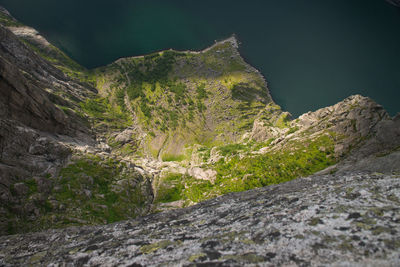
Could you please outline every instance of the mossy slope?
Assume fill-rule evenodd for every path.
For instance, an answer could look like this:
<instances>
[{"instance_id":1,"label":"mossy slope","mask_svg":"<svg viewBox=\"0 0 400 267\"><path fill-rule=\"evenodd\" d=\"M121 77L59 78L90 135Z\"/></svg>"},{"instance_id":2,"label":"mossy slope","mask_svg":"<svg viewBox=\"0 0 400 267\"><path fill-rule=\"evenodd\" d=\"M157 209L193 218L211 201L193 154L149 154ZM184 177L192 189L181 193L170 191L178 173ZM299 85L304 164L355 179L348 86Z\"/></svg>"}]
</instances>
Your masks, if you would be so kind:
<instances>
[{"instance_id":1,"label":"mossy slope","mask_svg":"<svg viewBox=\"0 0 400 267\"><path fill-rule=\"evenodd\" d=\"M267 104L272 102L264 79L257 71L244 62L238 53L236 39L232 37L200 52L177 52L172 50L160 52L145 56L121 59L111 65L96 70L97 86L101 95L108 98L127 112L131 112L136 121L147 134L146 142L142 148L145 154L161 159L165 156L170 157L178 157L184 154L184 148L196 143L209 146L228 143L237 141L246 131L250 130L257 115Z\"/></svg>"}]
</instances>

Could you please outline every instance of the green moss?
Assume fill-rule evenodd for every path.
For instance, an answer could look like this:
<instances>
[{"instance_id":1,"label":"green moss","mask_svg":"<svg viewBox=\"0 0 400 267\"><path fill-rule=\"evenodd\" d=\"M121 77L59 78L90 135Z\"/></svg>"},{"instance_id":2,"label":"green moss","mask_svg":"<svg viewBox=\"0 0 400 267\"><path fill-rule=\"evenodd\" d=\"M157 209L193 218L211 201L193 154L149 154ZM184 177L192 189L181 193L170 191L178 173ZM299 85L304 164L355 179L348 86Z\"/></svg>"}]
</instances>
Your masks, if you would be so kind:
<instances>
[{"instance_id":1,"label":"green moss","mask_svg":"<svg viewBox=\"0 0 400 267\"><path fill-rule=\"evenodd\" d=\"M226 162L223 160L219 161L215 167L218 172L216 184L221 185L221 193L226 193L232 191L242 191L257 187L284 182L300 176L306 176L315 172L323 169L335 163L335 159L329 155L333 153L333 142L330 137L325 135L316 140L302 143L296 143L291 145L291 149L279 151L268 153L264 155L240 158L236 156L230 159ZM323 153L319 148L322 144L327 148ZM241 179L249 174L253 174L246 179ZM240 179L231 179L236 177Z\"/></svg>"},{"instance_id":2,"label":"green moss","mask_svg":"<svg viewBox=\"0 0 400 267\"><path fill-rule=\"evenodd\" d=\"M125 156L127 155L131 155L135 153L136 153L137 149L138 149L136 145L130 144L126 144L120 149L121 155Z\"/></svg>"},{"instance_id":3,"label":"green moss","mask_svg":"<svg viewBox=\"0 0 400 267\"><path fill-rule=\"evenodd\" d=\"M315 226L321 223L322 223L321 219L317 217L315 217L311 219L308 223L308 225L313 226Z\"/></svg>"},{"instance_id":4,"label":"green moss","mask_svg":"<svg viewBox=\"0 0 400 267\"><path fill-rule=\"evenodd\" d=\"M41 251L43 252L39 252L30 257L29 262L32 264L38 264L47 254L47 252L45 251Z\"/></svg>"},{"instance_id":5,"label":"green moss","mask_svg":"<svg viewBox=\"0 0 400 267\"><path fill-rule=\"evenodd\" d=\"M288 134L291 134L299 130L299 127L297 126L293 127L291 127L288 132Z\"/></svg>"},{"instance_id":6,"label":"green moss","mask_svg":"<svg viewBox=\"0 0 400 267\"><path fill-rule=\"evenodd\" d=\"M93 99L88 99L84 102L81 103L81 107L84 111L87 114L94 119L97 123L105 123L109 125L114 128L121 129L129 126L133 123L129 114L123 111L123 110L120 106L110 103L109 99L103 98L95 98Z\"/></svg>"},{"instance_id":7,"label":"green moss","mask_svg":"<svg viewBox=\"0 0 400 267\"><path fill-rule=\"evenodd\" d=\"M171 202L179 200L190 200L194 202L198 202L202 200L207 192L212 188L212 184L209 181L197 180L192 177L180 174L170 174L166 177L160 182L157 187L157 192L155 202L159 202L164 203Z\"/></svg>"},{"instance_id":8,"label":"green moss","mask_svg":"<svg viewBox=\"0 0 400 267\"><path fill-rule=\"evenodd\" d=\"M309 140L305 142L295 142L288 144L284 150L271 152L263 155L257 155L245 154L255 148L258 148L258 144L249 143L245 145L241 144L232 144L219 147L220 153L225 157L215 164L207 167L217 170L217 178L213 184L209 181L197 180L192 177L183 175L174 175L165 179L159 186L159 192L161 192L158 198L158 202L167 202L179 200L189 200L197 202L231 192L243 191L263 186L285 182L301 176L307 176L325 168L335 163L336 159L332 156L334 149L333 141L331 135L324 135L314 140ZM201 147L198 151L199 155L204 155L205 160L209 157L210 149L206 147ZM321 150L322 145L325 149Z\"/></svg>"},{"instance_id":9,"label":"green moss","mask_svg":"<svg viewBox=\"0 0 400 267\"><path fill-rule=\"evenodd\" d=\"M234 84L231 90L232 96L232 98L237 100L246 102L251 103L254 101L257 101L257 96L262 96L266 97L266 94L257 88L250 84L244 83L237 83L239 84Z\"/></svg>"},{"instance_id":10,"label":"green moss","mask_svg":"<svg viewBox=\"0 0 400 267\"><path fill-rule=\"evenodd\" d=\"M178 162L182 161L186 158L185 155L166 154L163 154L162 157L162 161L168 162L172 161L176 161Z\"/></svg>"},{"instance_id":11,"label":"green moss","mask_svg":"<svg viewBox=\"0 0 400 267\"><path fill-rule=\"evenodd\" d=\"M137 85L140 85L145 82L153 84L153 83L158 82L164 83L168 81L168 76L172 69L177 57L185 55L182 53L171 51L165 51L162 53L157 53L143 57L134 61L134 67L130 69L128 74L131 81Z\"/></svg>"},{"instance_id":12,"label":"green moss","mask_svg":"<svg viewBox=\"0 0 400 267\"><path fill-rule=\"evenodd\" d=\"M109 223L136 216L134 208L143 205L145 199L141 194L141 189L139 185L133 188L123 192L117 192L113 190L115 179L131 179L133 184L137 178L134 176L127 176L123 171L125 165L117 161L111 159L107 160L102 160L98 157L92 156L88 156L76 161L60 171L59 182L61 189L54 193L55 198L66 206L66 213L73 217L77 217L90 223L100 223L107 222ZM90 192L89 196L84 192Z\"/></svg>"},{"instance_id":13,"label":"green moss","mask_svg":"<svg viewBox=\"0 0 400 267\"><path fill-rule=\"evenodd\" d=\"M398 250L400 247L400 240L396 239L392 240L388 239L384 239L383 241L385 244L389 249Z\"/></svg>"},{"instance_id":14,"label":"green moss","mask_svg":"<svg viewBox=\"0 0 400 267\"><path fill-rule=\"evenodd\" d=\"M348 241L344 241L339 245L339 249L343 250L344 251L350 251L350 252L354 250L354 249L353 245L349 242Z\"/></svg>"},{"instance_id":15,"label":"green moss","mask_svg":"<svg viewBox=\"0 0 400 267\"><path fill-rule=\"evenodd\" d=\"M122 110L122 111L126 112L127 110L127 108L125 102L125 90L123 89L118 89L115 91L115 95L118 106L120 106Z\"/></svg>"},{"instance_id":16,"label":"green moss","mask_svg":"<svg viewBox=\"0 0 400 267\"><path fill-rule=\"evenodd\" d=\"M24 26L23 24L17 21L5 14L1 12L0 13L0 25L3 25L5 27L15 27Z\"/></svg>"},{"instance_id":17,"label":"green moss","mask_svg":"<svg viewBox=\"0 0 400 267\"><path fill-rule=\"evenodd\" d=\"M205 89L206 86L205 83L203 83L199 85L196 90L197 96L197 97L199 100L204 99L208 97L207 91Z\"/></svg>"},{"instance_id":18,"label":"green moss","mask_svg":"<svg viewBox=\"0 0 400 267\"><path fill-rule=\"evenodd\" d=\"M372 234L375 235L379 235L383 233L389 233L390 235L391 230L390 228L382 226L377 226L372 229Z\"/></svg>"},{"instance_id":19,"label":"green moss","mask_svg":"<svg viewBox=\"0 0 400 267\"><path fill-rule=\"evenodd\" d=\"M268 141L256 143L253 147L253 150L260 150L261 148L268 147L275 139L276 138L271 138L267 140Z\"/></svg>"},{"instance_id":20,"label":"green moss","mask_svg":"<svg viewBox=\"0 0 400 267\"><path fill-rule=\"evenodd\" d=\"M29 194L32 194L38 192L38 188L37 183L34 179L31 179L24 181L24 183L29 189Z\"/></svg>"},{"instance_id":21,"label":"green moss","mask_svg":"<svg viewBox=\"0 0 400 267\"><path fill-rule=\"evenodd\" d=\"M281 115L275 123L275 126L282 129L284 128L288 128L289 126L289 116L285 113Z\"/></svg>"},{"instance_id":22,"label":"green moss","mask_svg":"<svg viewBox=\"0 0 400 267\"><path fill-rule=\"evenodd\" d=\"M230 144L225 146L219 147L219 149L221 153L221 155L226 156L230 156L238 154L239 151L245 149L246 147L245 145L241 144Z\"/></svg>"},{"instance_id":23,"label":"green moss","mask_svg":"<svg viewBox=\"0 0 400 267\"><path fill-rule=\"evenodd\" d=\"M153 253L160 249L163 249L171 245L174 245L175 243L171 241L167 240L164 240L153 244L145 245L140 248L140 251L144 254L148 254Z\"/></svg>"},{"instance_id":24,"label":"green moss","mask_svg":"<svg viewBox=\"0 0 400 267\"><path fill-rule=\"evenodd\" d=\"M211 153L211 149L209 147L203 146L205 147L200 147L197 151L200 155L202 160L204 161L202 162L206 162L210 159Z\"/></svg>"},{"instance_id":25,"label":"green moss","mask_svg":"<svg viewBox=\"0 0 400 267\"><path fill-rule=\"evenodd\" d=\"M155 200L156 204L157 202L166 203L176 201L182 199L182 198L184 187L181 180L182 180L182 175L176 174L170 174L169 176L165 177L159 185L158 185L156 198Z\"/></svg>"},{"instance_id":26,"label":"green moss","mask_svg":"<svg viewBox=\"0 0 400 267\"><path fill-rule=\"evenodd\" d=\"M190 256L188 260L191 262L194 262L199 259L203 257L204 257L208 256L204 253L198 253L200 254L195 254Z\"/></svg>"}]
</instances>

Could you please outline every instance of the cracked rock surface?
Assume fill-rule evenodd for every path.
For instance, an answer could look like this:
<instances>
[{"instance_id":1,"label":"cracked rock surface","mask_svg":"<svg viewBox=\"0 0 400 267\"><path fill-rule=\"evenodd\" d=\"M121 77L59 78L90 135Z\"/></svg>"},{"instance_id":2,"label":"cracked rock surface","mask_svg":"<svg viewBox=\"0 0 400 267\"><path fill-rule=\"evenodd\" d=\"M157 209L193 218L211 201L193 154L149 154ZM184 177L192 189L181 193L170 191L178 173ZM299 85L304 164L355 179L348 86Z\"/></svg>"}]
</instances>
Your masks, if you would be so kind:
<instances>
[{"instance_id":1,"label":"cracked rock surface","mask_svg":"<svg viewBox=\"0 0 400 267\"><path fill-rule=\"evenodd\" d=\"M287 183L239 193L235 193L204 202L188 208L173 210L111 225L63 229L30 234L0 237L0 266L9 266L43 265L52 266L239 266L314 265L357 266L400 266L400 176L396 174L388 175L373 173L348 172L340 175L319 175L297 179Z\"/></svg>"}]
</instances>

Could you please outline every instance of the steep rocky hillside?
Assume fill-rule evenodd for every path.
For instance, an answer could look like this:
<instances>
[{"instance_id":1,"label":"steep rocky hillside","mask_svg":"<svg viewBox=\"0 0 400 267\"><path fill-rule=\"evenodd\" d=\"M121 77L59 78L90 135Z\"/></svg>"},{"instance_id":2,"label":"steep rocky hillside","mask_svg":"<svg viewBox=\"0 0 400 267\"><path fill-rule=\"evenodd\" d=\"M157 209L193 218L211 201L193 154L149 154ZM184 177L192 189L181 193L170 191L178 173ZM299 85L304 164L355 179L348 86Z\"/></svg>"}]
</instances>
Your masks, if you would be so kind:
<instances>
[{"instance_id":1,"label":"steep rocky hillside","mask_svg":"<svg viewBox=\"0 0 400 267\"><path fill-rule=\"evenodd\" d=\"M316 176L299 179L286 183L240 193L231 194L190 207L147 216L139 219L104 226L61 229L34 234L0 237L0 265L7 266L45 265L50 266L66 265L79 266L269 266L398 266L400 262L400 175L392 175L354 173L344 175Z\"/></svg>"},{"instance_id":2,"label":"steep rocky hillside","mask_svg":"<svg viewBox=\"0 0 400 267\"><path fill-rule=\"evenodd\" d=\"M145 174L122 162L111 158L109 154L99 156L103 149L91 127L90 120L84 113L80 103L86 99L95 97L97 90L83 78L82 73L78 75L64 69L73 70L76 64L57 49L50 44L34 30L17 22L4 10L0 10L0 23L7 28L0 26L0 149L0 234L29 231L52 227L60 227L72 224L106 223L146 213L152 200L151 186Z\"/></svg>"},{"instance_id":3,"label":"steep rocky hillside","mask_svg":"<svg viewBox=\"0 0 400 267\"><path fill-rule=\"evenodd\" d=\"M259 72L244 62L239 54L237 40L233 37L218 43L202 52L178 52L170 50L152 54L146 56L121 59L106 67L96 70L97 83L101 94L109 99L114 99L123 110L130 111L134 117L134 121L137 126L137 132L132 141L138 144L137 150L140 154L162 160L184 160L190 152L187 148L194 144L212 145L230 143L239 140L245 132L251 129L255 117L268 103L272 103L265 81Z\"/></svg>"},{"instance_id":4,"label":"steep rocky hillside","mask_svg":"<svg viewBox=\"0 0 400 267\"><path fill-rule=\"evenodd\" d=\"M86 70L51 44L35 30L18 22L5 9L0 9L0 234L10 234L76 225L86 225L110 223L172 208L184 207L225 194L281 183L322 171L327 174L340 173L350 170L378 171L391 174L400 172L400 117L391 118L382 107L370 99L358 95L349 97L336 105L305 114L294 120L272 100L262 75L242 60L235 37L219 42L202 51L163 51L144 56L121 59L107 66L93 70Z\"/></svg>"}]
</instances>

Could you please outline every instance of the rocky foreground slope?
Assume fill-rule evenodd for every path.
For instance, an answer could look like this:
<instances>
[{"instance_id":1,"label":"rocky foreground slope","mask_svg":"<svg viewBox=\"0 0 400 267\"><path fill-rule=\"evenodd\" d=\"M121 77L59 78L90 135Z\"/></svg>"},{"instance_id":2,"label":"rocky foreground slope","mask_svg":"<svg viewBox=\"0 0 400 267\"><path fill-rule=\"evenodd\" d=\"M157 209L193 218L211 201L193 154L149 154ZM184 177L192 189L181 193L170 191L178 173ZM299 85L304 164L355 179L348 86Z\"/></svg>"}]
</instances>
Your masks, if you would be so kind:
<instances>
[{"instance_id":1,"label":"rocky foreground slope","mask_svg":"<svg viewBox=\"0 0 400 267\"><path fill-rule=\"evenodd\" d=\"M52 266L226 266L274 266L278 265L305 266L333 265L338 266L398 266L400 262L400 175L371 174L354 172L341 175L320 175L299 179L286 183L240 193L231 194L201 203L195 206L152 215L137 219L104 226L72 228L25 235L0 237L0 265L7 266L47 265Z\"/></svg>"}]
</instances>

